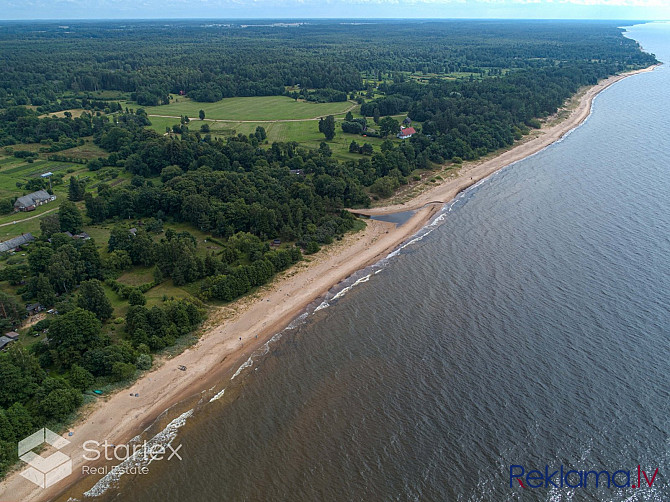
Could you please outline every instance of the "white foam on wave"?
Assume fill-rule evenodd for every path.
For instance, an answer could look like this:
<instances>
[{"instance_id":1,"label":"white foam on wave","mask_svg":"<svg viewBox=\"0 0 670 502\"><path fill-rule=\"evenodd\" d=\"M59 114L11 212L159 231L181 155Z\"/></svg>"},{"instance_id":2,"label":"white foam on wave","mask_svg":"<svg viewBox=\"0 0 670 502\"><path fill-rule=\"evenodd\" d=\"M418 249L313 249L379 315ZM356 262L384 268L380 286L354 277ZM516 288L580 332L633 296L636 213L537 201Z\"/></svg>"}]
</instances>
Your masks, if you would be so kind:
<instances>
[{"instance_id":1,"label":"white foam on wave","mask_svg":"<svg viewBox=\"0 0 670 502\"><path fill-rule=\"evenodd\" d=\"M237 370L233 376L232 375L231 380L234 380L245 368L250 367L253 365L253 360L251 356L250 356Z\"/></svg>"},{"instance_id":2,"label":"white foam on wave","mask_svg":"<svg viewBox=\"0 0 670 502\"><path fill-rule=\"evenodd\" d=\"M396 256L404 249L422 240L431 233L441 224L446 220L447 213L451 211L453 204L462 197L459 194L459 197L443 207L439 214L427 224L412 238L404 243L386 256L385 261Z\"/></svg>"},{"instance_id":3,"label":"white foam on wave","mask_svg":"<svg viewBox=\"0 0 670 502\"><path fill-rule=\"evenodd\" d=\"M275 340L275 337L279 336L280 338L282 332L294 329L304 323L309 316L309 312L305 312L299 316L292 321L286 328L271 338L270 341L271 342Z\"/></svg>"},{"instance_id":4,"label":"white foam on wave","mask_svg":"<svg viewBox=\"0 0 670 502\"><path fill-rule=\"evenodd\" d=\"M366 282L371 278L372 272L360 278L350 285L344 288L337 293L331 300L336 300L344 296L356 286Z\"/></svg>"},{"instance_id":5,"label":"white foam on wave","mask_svg":"<svg viewBox=\"0 0 670 502\"><path fill-rule=\"evenodd\" d=\"M446 220L448 213L451 212L455 204L468 194L468 191L476 187L488 179L489 178L484 178L464 191L459 194L456 198L444 205L438 214L409 240L405 242L386 256L382 263L398 255L404 249L422 240L431 233Z\"/></svg>"},{"instance_id":6,"label":"white foam on wave","mask_svg":"<svg viewBox=\"0 0 670 502\"><path fill-rule=\"evenodd\" d=\"M326 302L325 299L321 304L314 309L313 313L315 313L330 306L330 305L327 300Z\"/></svg>"},{"instance_id":7,"label":"white foam on wave","mask_svg":"<svg viewBox=\"0 0 670 502\"><path fill-rule=\"evenodd\" d=\"M254 362L254 358L262 357L268 353L270 349L270 345L280 339L285 331L294 329L304 323L310 313L306 312L296 318L285 328L271 337L262 347L253 352L250 356L237 370L231 378L233 380L240 375L243 370L252 366Z\"/></svg>"},{"instance_id":8,"label":"white foam on wave","mask_svg":"<svg viewBox=\"0 0 670 502\"><path fill-rule=\"evenodd\" d=\"M226 389L225 388L223 389L209 400L210 404L211 403L220 399L224 394Z\"/></svg>"},{"instance_id":9,"label":"white foam on wave","mask_svg":"<svg viewBox=\"0 0 670 502\"><path fill-rule=\"evenodd\" d=\"M152 462L151 455L144 455L145 449L140 447L133 454L117 465L94 485L91 489L84 493L84 497L96 497L105 493L111 486L115 485L127 470L132 467L142 468L147 466ZM149 451L155 446L161 446L166 449L175 439L179 430L193 413L193 408L173 420L161 431L152 438L146 444L146 450Z\"/></svg>"}]
</instances>

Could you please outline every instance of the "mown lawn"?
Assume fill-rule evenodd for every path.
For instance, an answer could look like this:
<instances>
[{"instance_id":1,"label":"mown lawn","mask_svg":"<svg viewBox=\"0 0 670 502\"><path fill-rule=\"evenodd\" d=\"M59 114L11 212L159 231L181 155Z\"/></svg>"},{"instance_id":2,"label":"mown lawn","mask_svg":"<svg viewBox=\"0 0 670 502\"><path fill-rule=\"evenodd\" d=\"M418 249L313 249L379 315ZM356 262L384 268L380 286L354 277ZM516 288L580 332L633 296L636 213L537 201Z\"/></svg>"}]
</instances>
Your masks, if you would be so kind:
<instances>
[{"instance_id":1,"label":"mown lawn","mask_svg":"<svg viewBox=\"0 0 670 502\"><path fill-rule=\"evenodd\" d=\"M199 110L204 110L208 119L247 120L309 119L327 115L344 115L348 109L352 107L352 102L324 103L314 103L302 101L297 101L285 96L242 97L229 98L213 103L194 102L188 98L174 95L171 104L152 107L143 107L148 115L163 115L176 116L187 115L192 122L199 122ZM127 102L121 105L138 109L138 104Z\"/></svg>"}]
</instances>

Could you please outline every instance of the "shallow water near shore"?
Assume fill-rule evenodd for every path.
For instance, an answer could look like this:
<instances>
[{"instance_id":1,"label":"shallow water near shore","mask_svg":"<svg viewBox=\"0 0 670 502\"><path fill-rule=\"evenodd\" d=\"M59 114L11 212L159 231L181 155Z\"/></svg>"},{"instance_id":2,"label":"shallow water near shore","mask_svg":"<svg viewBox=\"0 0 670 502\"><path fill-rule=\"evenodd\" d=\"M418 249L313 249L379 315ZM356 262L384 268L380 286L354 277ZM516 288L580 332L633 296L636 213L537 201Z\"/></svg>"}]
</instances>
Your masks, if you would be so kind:
<instances>
[{"instance_id":1,"label":"shallow water near shore","mask_svg":"<svg viewBox=\"0 0 670 502\"><path fill-rule=\"evenodd\" d=\"M670 67L663 66L652 72L625 79L598 95L588 122L557 144L502 171L457 197L422 235L378 265L358 273L292 325L199 403L178 431L181 460L152 462L148 474L123 477L96 500L150 501L381 500L499 501L670 500L669 416L670 390L670 135ZM642 488L523 488L508 478L511 464L530 469L629 470L636 484L638 464L650 475L660 468L651 488L642 478ZM662 60L670 63L670 25L653 24L629 29L631 36Z\"/></svg>"}]
</instances>

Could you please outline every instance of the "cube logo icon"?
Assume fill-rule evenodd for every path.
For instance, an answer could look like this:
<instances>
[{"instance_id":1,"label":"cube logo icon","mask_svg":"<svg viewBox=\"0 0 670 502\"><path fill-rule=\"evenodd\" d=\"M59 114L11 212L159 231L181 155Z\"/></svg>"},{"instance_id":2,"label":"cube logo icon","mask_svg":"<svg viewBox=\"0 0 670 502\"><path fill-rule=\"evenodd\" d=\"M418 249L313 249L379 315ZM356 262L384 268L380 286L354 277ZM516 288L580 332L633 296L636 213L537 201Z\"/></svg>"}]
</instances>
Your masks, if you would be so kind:
<instances>
[{"instance_id":1,"label":"cube logo icon","mask_svg":"<svg viewBox=\"0 0 670 502\"><path fill-rule=\"evenodd\" d=\"M20 473L20 475L42 488L46 488L58 482L72 473L72 463L71 458L60 451L59 450L71 443L49 429L44 428L19 442L18 447L18 454L20 459L30 465L27 469ZM45 443L53 447L58 451L48 456L44 457L36 454L32 450Z\"/></svg>"}]
</instances>

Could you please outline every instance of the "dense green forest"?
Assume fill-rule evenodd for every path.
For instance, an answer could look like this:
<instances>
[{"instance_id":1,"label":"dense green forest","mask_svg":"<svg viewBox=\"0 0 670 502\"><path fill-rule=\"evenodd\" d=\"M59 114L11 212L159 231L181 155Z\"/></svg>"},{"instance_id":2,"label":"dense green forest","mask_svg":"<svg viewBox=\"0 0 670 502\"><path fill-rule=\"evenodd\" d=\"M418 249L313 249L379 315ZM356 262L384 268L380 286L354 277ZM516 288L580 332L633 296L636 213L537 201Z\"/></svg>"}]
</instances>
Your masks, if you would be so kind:
<instances>
[{"instance_id":1,"label":"dense green forest","mask_svg":"<svg viewBox=\"0 0 670 502\"><path fill-rule=\"evenodd\" d=\"M207 304L230 301L271 280L276 274L356 227L356 220L345 208L366 206L410 181L417 171L479 157L515 143L557 109L581 87L618 72L648 66L656 61L612 23L483 21L344 23L314 21L291 27L214 22L139 22L7 23L0 25L0 143L7 155L30 162L43 156L54 162L85 163L91 177L68 177L68 201L61 203L58 212L41 216L39 238L24 249L27 257L2 255L0 262L0 329L18 329L25 317L25 303L36 302L59 312L29 328L29 333L47 335L35 344L15 343L0 358L0 474L16 460L16 441L42 425L58 426L71 418L87 392L98 386L118 384L151 367L153 354L173 345L202 322ZM332 115L313 124L325 137L319 148L307 148L294 141L269 142L264 128L226 138L212 136L205 122L199 130L186 120L163 134L149 128L151 119L142 107L170 102L170 93L206 103L227 97L285 95L308 101L347 101L357 108L337 125ZM144 294L166 282L189 289L190 299L166 298L149 306ZM344 161L334 158L328 142L341 133L351 135L350 158ZM29 189L51 189L47 181L36 176L17 188L15 197L2 201L3 212L11 211L14 199ZM420 130L408 140L395 140L400 114L408 116ZM151 280L132 287L118 280L122 274L135 269L150 270ZM71 237L95 225L112 226L106 241ZM65 152L88 141L105 154L82 160ZM114 318L111 299L127 308L125 318ZM48 116L55 111L82 109L81 115ZM360 136L366 132L381 143L375 149ZM206 235L211 248L199 245L195 233ZM138 105L130 109L120 103L127 98Z\"/></svg>"},{"instance_id":2,"label":"dense green forest","mask_svg":"<svg viewBox=\"0 0 670 502\"><path fill-rule=\"evenodd\" d=\"M495 75L511 70L561 67L577 61L612 70L647 64L654 59L639 52L636 42L621 36L621 30L610 23L578 22L515 22L503 21L387 22L356 25L314 21L294 27L258 26L216 22L125 22L110 22L48 23L7 23L0 27L0 107L12 104L45 106L68 92L73 97L87 91L112 90L132 92L140 106L167 102L168 94L183 91L198 101L216 101L224 97L284 94L286 86L349 92L364 89L362 74L379 80L389 74L400 80L405 72L440 74L467 72Z\"/></svg>"}]
</instances>

